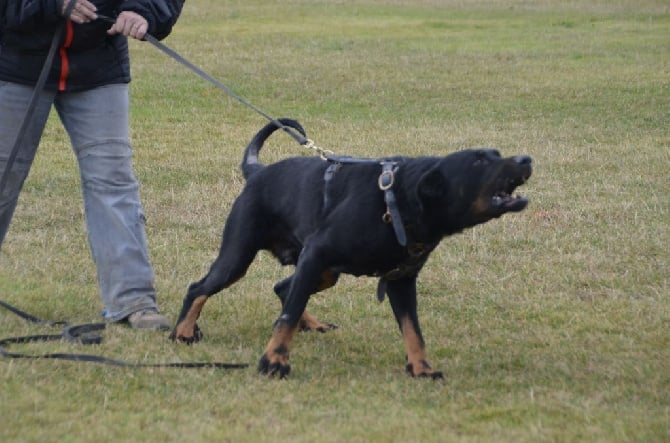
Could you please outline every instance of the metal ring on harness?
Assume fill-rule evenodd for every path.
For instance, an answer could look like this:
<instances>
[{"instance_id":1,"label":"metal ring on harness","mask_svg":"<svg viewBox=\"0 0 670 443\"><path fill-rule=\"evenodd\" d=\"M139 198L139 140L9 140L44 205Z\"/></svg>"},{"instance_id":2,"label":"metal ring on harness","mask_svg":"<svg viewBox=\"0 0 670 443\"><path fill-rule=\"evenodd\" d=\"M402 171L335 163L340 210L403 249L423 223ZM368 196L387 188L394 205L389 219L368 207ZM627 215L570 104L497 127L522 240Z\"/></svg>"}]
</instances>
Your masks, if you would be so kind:
<instances>
[{"instance_id":1,"label":"metal ring on harness","mask_svg":"<svg viewBox=\"0 0 670 443\"><path fill-rule=\"evenodd\" d=\"M378 185L381 190L385 191L391 188L394 184L394 171L391 169L385 170L384 169L378 178Z\"/></svg>"}]
</instances>

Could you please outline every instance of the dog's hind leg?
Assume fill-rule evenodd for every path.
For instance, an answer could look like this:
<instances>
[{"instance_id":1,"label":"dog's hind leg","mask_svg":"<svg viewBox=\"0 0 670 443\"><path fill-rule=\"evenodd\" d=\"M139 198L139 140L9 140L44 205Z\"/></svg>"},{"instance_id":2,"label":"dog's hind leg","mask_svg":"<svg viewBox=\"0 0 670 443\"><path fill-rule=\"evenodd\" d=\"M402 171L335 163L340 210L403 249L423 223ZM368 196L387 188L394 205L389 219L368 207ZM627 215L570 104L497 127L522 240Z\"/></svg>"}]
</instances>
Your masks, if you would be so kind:
<instances>
[{"instance_id":1,"label":"dog's hind leg","mask_svg":"<svg viewBox=\"0 0 670 443\"><path fill-rule=\"evenodd\" d=\"M317 331L323 333L328 332L326 331L337 329L337 325L319 320L305 310L302 315L299 322L299 329L302 331ZM334 286L339 278L339 273L331 271L324 271L321 275L321 281L316 291L319 292ZM291 276L281 281L274 286L274 291L280 299L283 305L288 294L293 276Z\"/></svg>"},{"instance_id":2,"label":"dog's hind leg","mask_svg":"<svg viewBox=\"0 0 670 443\"><path fill-rule=\"evenodd\" d=\"M203 335L198 326L197 321L204 306L209 297L230 286L244 275L255 256L255 252L247 257L237 257L233 263L228 263L229 259L220 255L212 265L208 274L201 281L191 284L183 301L182 308L175 327L169 339L185 342L190 344L201 340Z\"/></svg>"},{"instance_id":3,"label":"dog's hind leg","mask_svg":"<svg viewBox=\"0 0 670 443\"><path fill-rule=\"evenodd\" d=\"M418 320L417 307L416 278L403 278L405 279L393 280L388 282L387 294L396 319L402 333L406 352L407 363L406 368L406 372L413 377L429 377L433 379L439 379L443 378L443 374L437 371L433 371L426 358L425 347Z\"/></svg>"},{"instance_id":4,"label":"dog's hind leg","mask_svg":"<svg viewBox=\"0 0 670 443\"><path fill-rule=\"evenodd\" d=\"M170 335L170 339L190 343L197 342L202 338L202 334L196 322L200 315L204 305L209 297L230 286L245 275L247 270L260 248L261 243L256 233L260 231L254 227L244 224L244 215L243 210L235 211L235 204L224 230L218 257L211 266L206 276L198 282L191 284L183 301L182 308L175 327Z\"/></svg>"}]
</instances>

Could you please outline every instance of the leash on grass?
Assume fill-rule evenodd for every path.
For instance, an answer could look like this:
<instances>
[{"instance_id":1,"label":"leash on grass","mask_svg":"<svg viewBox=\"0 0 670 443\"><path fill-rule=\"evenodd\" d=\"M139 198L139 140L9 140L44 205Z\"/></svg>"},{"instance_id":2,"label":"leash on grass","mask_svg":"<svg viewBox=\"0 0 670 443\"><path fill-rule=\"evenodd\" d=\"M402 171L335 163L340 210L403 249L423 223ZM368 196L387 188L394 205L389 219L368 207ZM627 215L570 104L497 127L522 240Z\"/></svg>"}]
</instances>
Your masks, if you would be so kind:
<instances>
[{"instance_id":1,"label":"leash on grass","mask_svg":"<svg viewBox=\"0 0 670 443\"><path fill-rule=\"evenodd\" d=\"M103 340L99 332L106 328L106 323L94 323L78 325L70 325L64 321L48 321L40 319L0 300L0 306L30 322L36 324L54 327L59 326L63 328L61 334L44 334L0 339L0 357L16 359L56 359L103 364L124 367L144 368L150 367L239 369L249 367L246 363L199 362L193 363L134 363L95 355L64 353L53 353L38 355L12 352L7 349L7 345L47 341L63 340L68 342L87 345L100 344ZM57 28L53 37L50 48L32 94L21 125L16 135L0 181L0 195L4 194L5 188L18 153L21 141L31 120L40 94L44 87L57 49L65 28L65 20ZM77 2L70 3L62 15L68 17Z\"/></svg>"},{"instance_id":2,"label":"leash on grass","mask_svg":"<svg viewBox=\"0 0 670 443\"><path fill-rule=\"evenodd\" d=\"M25 312L5 302L0 301L0 306L22 318L34 324L53 327L62 326L62 331L58 334L44 334L6 338L0 339L0 357L15 359L56 359L80 362L95 363L120 367L143 368L206 368L229 369L241 369L249 367L248 363L194 362L150 363L136 363L119 360L97 355L69 353L51 353L39 355L12 352L7 349L8 345L50 341L63 341L76 344L93 345L102 343L103 339L101 333L106 327L106 323L93 323L77 325L70 325L65 321L51 321L43 320Z\"/></svg>"}]
</instances>

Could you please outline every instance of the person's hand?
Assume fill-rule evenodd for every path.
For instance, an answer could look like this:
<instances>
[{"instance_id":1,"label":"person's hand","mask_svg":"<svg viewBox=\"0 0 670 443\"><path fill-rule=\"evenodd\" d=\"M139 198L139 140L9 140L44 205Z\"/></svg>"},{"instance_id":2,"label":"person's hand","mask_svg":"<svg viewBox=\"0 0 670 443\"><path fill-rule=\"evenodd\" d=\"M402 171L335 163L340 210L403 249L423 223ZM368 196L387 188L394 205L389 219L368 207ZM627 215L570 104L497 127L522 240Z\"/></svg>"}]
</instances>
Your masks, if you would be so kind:
<instances>
[{"instance_id":1,"label":"person's hand","mask_svg":"<svg viewBox=\"0 0 670 443\"><path fill-rule=\"evenodd\" d=\"M77 24L87 23L97 19L97 13L96 15L97 8L94 4L87 0L64 0L61 13L65 14L71 2L74 2L74 6L72 9L68 18Z\"/></svg>"},{"instance_id":2,"label":"person's hand","mask_svg":"<svg viewBox=\"0 0 670 443\"><path fill-rule=\"evenodd\" d=\"M115 24L106 32L111 35L120 34L140 40L143 39L148 30L148 23L146 19L137 13L130 11L122 11L117 18Z\"/></svg>"}]
</instances>

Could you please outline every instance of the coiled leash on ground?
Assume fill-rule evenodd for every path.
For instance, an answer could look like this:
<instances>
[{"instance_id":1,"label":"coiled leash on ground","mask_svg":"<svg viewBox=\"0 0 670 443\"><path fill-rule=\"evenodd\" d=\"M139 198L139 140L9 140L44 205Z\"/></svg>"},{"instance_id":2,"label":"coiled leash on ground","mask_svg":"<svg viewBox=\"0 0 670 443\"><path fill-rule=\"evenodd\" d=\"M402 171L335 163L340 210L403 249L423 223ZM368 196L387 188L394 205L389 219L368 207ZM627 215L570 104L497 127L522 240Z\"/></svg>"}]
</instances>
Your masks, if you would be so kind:
<instances>
[{"instance_id":1,"label":"coiled leash on ground","mask_svg":"<svg viewBox=\"0 0 670 443\"><path fill-rule=\"evenodd\" d=\"M74 361L96 363L126 367L218 368L227 369L236 369L249 367L247 363L200 362L194 363L135 363L113 359L101 356L85 354L55 353L35 355L7 351L7 345L44 341L64 340L69 342L89 345L102 343L102 336L98 333L106 328L106 323L94 323L70 326L67 322L42 320L4 302L0 301L0 306L32 323L49 326L63 326L61 334L44 334L0 339L0 357L34 359L58 359ZM63 34L65 21L63 21L54 34L48 53L32 94L21 125L18 130L15 139L0 180L0 195L4 194L5 188L19 149L21 141L33 114L39 95L44 87L59 43ZM160 43L157 39L147 34L145 39L169 54L173 52ZM301 144L310 142L284 126L282 129L287 132ZM76 2L72 1L63 13L65 17L69 16ZM114 19L101 16L100 18L115 23ZM234 94L224 86L220 84L230 95ZM190 64L175 53L183 63ZM281 123L275 120L270 119L281 127ZM197 73L198 69L193 66L192 70ZM243 102L260 112L244 100ZM209 76L210 81L217 82Z\"/></svg>"},{"instance_id":2,"label":"coiled leash on ground","mask_svg":"<svg viewBox=\"0 0 670 443\"><path fill-rule=\"evenodd\" d=\"M63 326L61 334L45 334L15 337L0 339L0 356L15 359L21 358L26 359L54 359L103 364L122 367L143 368L203 368L240 369L248 367L248 363L197 362L147 363L136 363L113 359L102 356L86 354L62 353L53 353L38 355L12 352L7 349L7 345L49 341L57 341L61 340L71 343L87 345L99 344L104 340L100 334L106 327L106 323L93 323L77 325L70 325L64 321L46 321L33 316L7 303L0 301L0 306L28 321L35 324L47 326Z\"/></svg>"}]
</instances>

